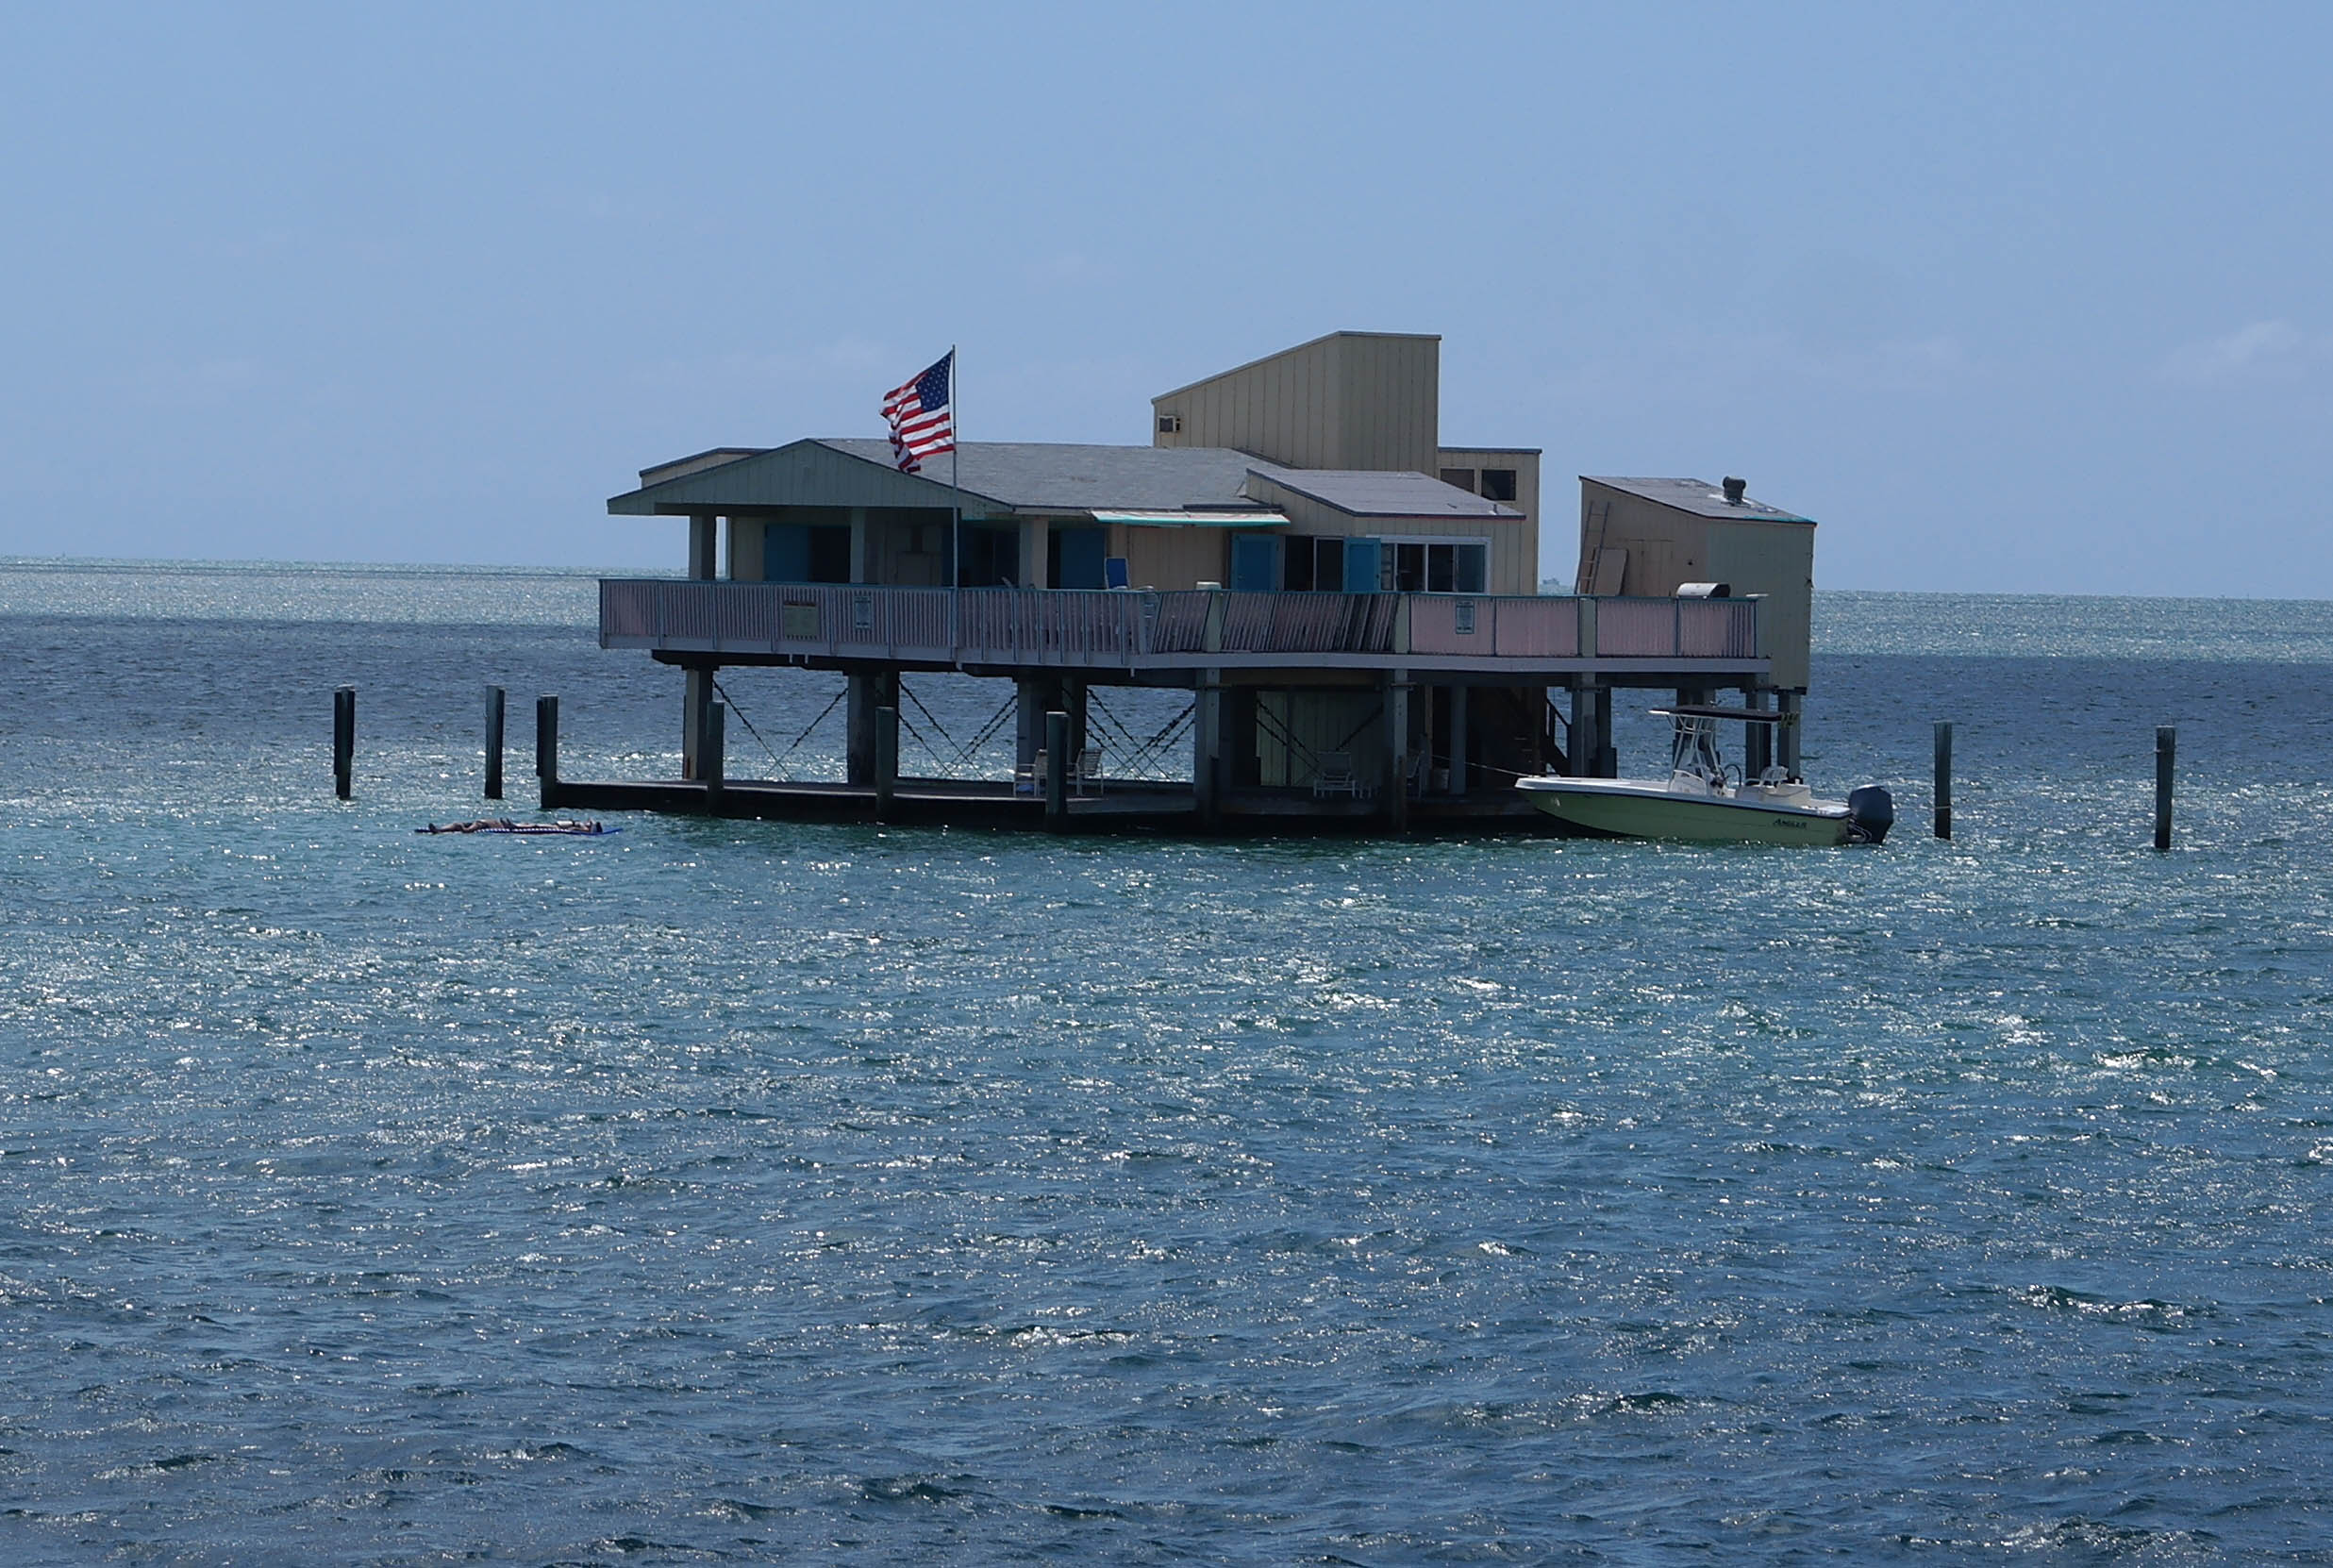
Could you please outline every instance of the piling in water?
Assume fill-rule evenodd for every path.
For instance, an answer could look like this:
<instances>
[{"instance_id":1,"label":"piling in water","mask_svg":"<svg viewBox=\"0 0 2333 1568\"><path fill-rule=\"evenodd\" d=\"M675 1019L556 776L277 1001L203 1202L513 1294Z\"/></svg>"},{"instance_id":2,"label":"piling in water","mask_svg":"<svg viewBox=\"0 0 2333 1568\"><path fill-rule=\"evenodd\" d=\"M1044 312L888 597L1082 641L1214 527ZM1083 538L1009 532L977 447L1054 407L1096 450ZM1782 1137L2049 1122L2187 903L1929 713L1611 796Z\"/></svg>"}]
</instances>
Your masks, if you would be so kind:
<instances>
[{"instance_id":1,"label":"piling in water","mask_svg":"<svg viewBox=\"0 0 2333 1568\"><path fill-rule=\"evenodd\" d=\"M351 799L356 723L356 688L342 685L334 692L333 766L337 799L345 800Z\"/></svg>"},{"instance_id":2,"label":"piling in water","mask_svg":"<svg viewBox=\"0 0 2333 1568\"><path fill-rule=\"evenodd\" d=\"M1934 837L1948 841L1953 837L1952 776L1953 725L1949 722L1937 722L1934 727Z\"/></svg>"},{"instance_id":3,"label":"piling in water","mask_svg":"<svg viewBox=\"0 0 2333 1568\"><path fill-rule=\"evenodd\" d=\"M703 747L700 757L701 769L707 792L708 810L718 809L725 785L725 704L717 700L708 704L706 709Z\"/></svg>"},{"instance_id":4,"label":"piling in water","mask_svg":"<svg viewBox=\"0 0 2333 1568\"><path fill-rule=\"evenodd\" d=\"M1066 827L1068 818L1067 783L1071 759L1068 755L1070 718L1066 711L1051 710L1044 715L1046 770L1043 782L1045 824L1050 830L1060 831Z\"/></svg>"},{"instance_id":5,"label":"piling in water","mask_svg":"<svg viewBox=\"0 0 2333 1568\"><path fill-rule=\"evenodd\" d=\"M546 694L539 696L536 708L536 774L545 785L556 784L558 778L558 697Z\"/></svg>"},{"instance_id":6,"label":"piling in water","mask_svg":"<svg viewBox=\"0 0 2333 1568\"><path fill-rule=\"evenodd\" d=\"M875 709L873 766L875 818L877 822L890 822L898 770L898 713L895 707L880 706Z\"/></svg>"},{"instance_id":7,"label":"piling in water","mask_svg":"<svg viewBox=\"0 0 2333 1568\"><path fill-rule=\"evenodd\" d=\"M484 753L485 760L483 797L489 800L504 799L503 773L504 769L506 693L502 687L489 687L486 692Z\"/></svg>"},{"instance_id":8,"label":"piling in water","mask_svg":"<svg viewBox=\"0 0 2333 1568\"><path fill-rule=\"evenodd\" d=\"M2154 849L2168 852L2172 844L2173 800L2176 738L2175 726L2158 726L2156 734L2156 806L2154 838Z\"/></svg>"}]
</instances>

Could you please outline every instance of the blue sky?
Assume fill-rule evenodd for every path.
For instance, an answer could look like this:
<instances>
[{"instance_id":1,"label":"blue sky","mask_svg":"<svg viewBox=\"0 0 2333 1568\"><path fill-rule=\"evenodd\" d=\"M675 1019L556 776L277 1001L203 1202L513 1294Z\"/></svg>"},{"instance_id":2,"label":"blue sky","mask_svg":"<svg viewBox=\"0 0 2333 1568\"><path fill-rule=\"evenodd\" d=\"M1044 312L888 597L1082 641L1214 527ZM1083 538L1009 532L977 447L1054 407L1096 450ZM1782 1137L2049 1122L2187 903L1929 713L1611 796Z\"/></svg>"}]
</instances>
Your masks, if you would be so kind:
<instances>
[{"instance_id":1,"label":"blue sky","mask_svg":"<svg viewBox=\"0 0 2333 1568\"><path fill-rule=\"evenodd\" d=\"M1550 560L1571 559L1577 473L1747 475L1754 495L1821 518L1817 577L1827 588L2333 596L2327 451L2333 422L2332 7L1440 6L1182 4L1163 7L9 7L0 66L0 365L1 554L675 565L680 525L603 514L640 466L710 445L880 432L879 393L957 342L968 438L1144 442L1150 394L1336 327L1442 333L1444 440L1544 447Z\"/></svg>"}]
</instances>

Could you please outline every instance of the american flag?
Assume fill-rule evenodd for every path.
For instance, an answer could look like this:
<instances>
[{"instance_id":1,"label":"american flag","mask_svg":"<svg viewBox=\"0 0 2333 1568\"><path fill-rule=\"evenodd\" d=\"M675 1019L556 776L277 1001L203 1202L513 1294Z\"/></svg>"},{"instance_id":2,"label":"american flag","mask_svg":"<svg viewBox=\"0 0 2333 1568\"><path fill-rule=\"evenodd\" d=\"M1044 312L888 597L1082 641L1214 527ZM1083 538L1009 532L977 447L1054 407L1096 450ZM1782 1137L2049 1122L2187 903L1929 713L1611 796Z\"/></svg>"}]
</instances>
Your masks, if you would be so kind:
<instances>
[{"instance_id":1,"label":"american flag","mask_svg":"<svg viewBox=\"0 0 2333 1568\"><path fill-rule=\"evenodd\" d=\"M890 425L896 466L904 472L920 472L923 458L955 451L952 405L953 350L912 379L886 395L881 409Z\"/></svg>"}]
</instances>

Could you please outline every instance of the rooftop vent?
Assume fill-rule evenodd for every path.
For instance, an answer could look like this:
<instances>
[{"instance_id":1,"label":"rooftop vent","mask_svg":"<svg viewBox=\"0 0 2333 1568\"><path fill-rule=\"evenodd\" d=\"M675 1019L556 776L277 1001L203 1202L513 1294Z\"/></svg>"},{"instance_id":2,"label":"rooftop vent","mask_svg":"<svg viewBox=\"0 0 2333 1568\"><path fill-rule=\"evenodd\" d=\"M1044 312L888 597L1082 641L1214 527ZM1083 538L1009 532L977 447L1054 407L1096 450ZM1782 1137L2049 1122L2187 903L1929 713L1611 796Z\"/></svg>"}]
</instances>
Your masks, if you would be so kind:
<instances>
[{"instance_id":1,"label":"rooftop vent","mask_svg":"<svg viewBox=\"0 0 2333 1568\"><path fill-rule=\"evenodd\" d=\"M1743 504L1746 486L1746 482L1740 477L1727 476L1721 482L1725 502L1729 505L1739 506Z\"/></svg>"}]
</instances>

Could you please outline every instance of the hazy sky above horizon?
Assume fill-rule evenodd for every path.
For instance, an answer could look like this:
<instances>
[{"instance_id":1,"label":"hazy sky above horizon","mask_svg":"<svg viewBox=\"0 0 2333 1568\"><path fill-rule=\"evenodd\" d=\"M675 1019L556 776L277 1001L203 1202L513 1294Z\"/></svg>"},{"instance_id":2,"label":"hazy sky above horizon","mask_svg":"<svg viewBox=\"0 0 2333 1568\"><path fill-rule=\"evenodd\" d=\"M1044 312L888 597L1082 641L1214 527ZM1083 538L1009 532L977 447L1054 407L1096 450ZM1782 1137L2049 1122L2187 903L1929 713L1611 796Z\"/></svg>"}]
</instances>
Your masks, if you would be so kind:
<instances>
[{"instance_id":1,"label":"hazy sky above horizon","mask_svg":"<svg viewBox=\"0 0 2333 1568\"><path fill-rule=\"evenodd\" d=\"M1153 393L1338 327L1441 333L1443 440L1545 448L1548 570L1568 574L1576 532L1575 473L1746 475L1754 496L1818 517L1822 587L2333 597L2325 462L2333 417L2332 7L1292 6L1187 3L1169 8L10 7L0 79L1 259L3 554L677 566L682 525L604 515L641 466L712 445L881 433L880 393L958 342L965 438L1143 442Z\"/></svg>"}]
</instances>

